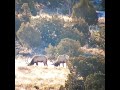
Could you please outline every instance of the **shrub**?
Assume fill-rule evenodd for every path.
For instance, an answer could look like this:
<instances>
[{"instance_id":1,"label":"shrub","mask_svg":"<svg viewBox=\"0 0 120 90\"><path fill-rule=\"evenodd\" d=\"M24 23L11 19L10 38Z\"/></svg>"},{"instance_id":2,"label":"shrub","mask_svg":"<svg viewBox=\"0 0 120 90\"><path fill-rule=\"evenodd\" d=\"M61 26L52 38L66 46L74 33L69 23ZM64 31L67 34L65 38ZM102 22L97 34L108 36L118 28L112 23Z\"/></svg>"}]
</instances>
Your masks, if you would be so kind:
<instances>
[{"instance_id":1,"label":"shrub","mask_svg":"<svg viewBox=\"0 0 120 90\"><path fill-rule=\"evenodd\" d=\"M101 26L99 31L93 31L91 32L90 43L89 43L91 47L99 45L98 46L98 47L104 50L105 50L105 27L103 26Z\"/></svg>"},{"instance_id":2,"label":"shrub","mask_svg":"<svg viewBox=\"0 0 120 90\"><path fill-rule=\"evenodd\" d=\"M90 56L88 57L84 56L74 57L70 58L68 66L70 70L72 66L75 66L76 68L77 73L81 73L79 74L84 77L84 78L91 74L95 73L96 71L96 73L99 72L105 73L105 57L101 56L100 56L92 55L94 56Z\"/></svg>"},{"instance_id":3,"label":"shrub","mask_svg":"<svg viewBox=\"0 0 120 90\"><path fill-rule=\"evenodd\" d=\"M91 74L86 77L85 84L85 90L105 90L105 75L102 73L101 72L97 73Z\"/></svg>"},{"instance_id":4,"label":"shrub","mask_svg":"<svg viewBox=\"0 0 120 90\"><path fill-rule=\"evenodd\" d=\"M85 62L87 61L79 61L78 65L76 64L75 64L77 67L77 71L80 72L83 77L85 77L90 74L93 73L94 73L94 68L93 70L94 66L90 63Z\"/></svg>"},{"instance_id":5,"label":"shrub","mask_svg":"<svg viewBox=\"0 0 120 90\"><path fill-rule=\"evenodd\" d=\"M85 22L85 19L82 18L73 18L73 21L75 19L75 24L72 26L73 29L75 29L74 32L76 32L79 33L80 36L79 37L81 37L80 41L82 46L85 45L86 43L88 43L90 37L90 31L89 31L89 27L88 24ZM77 30L76 30L77 29Z\"/></svg>"},{"instance_id":6,"label":"shrub","mask_svg":"<svg viewBox=\"0 0 120 90\"><path fill-rule=\"evenodd\" d=\"M40 46L41 41L39 40L41 40L40 33L39 32L34 30L33 27L31 27L29 23L25 24L23 22L20 28L17 32L17 36L22 44L23 46L28 47L36 47Z\"/></svg>"},{"instance_id":7,"label":"shrub","mask_svg":"<svg viewBox=\"0 0 120 90\"><path fill-rule=\"evenodd\" d=\"M45 52L46 52L48 56L49 54L52 58L52 56L56 56L57 55L56 48L57 47L55 47L50 44L49 44L47 48L45 48Z\"/></svg>"},{"instance_id":8,"label":"shrub","mask_svg":"<svg viewBox=\"0 0 120 90\"><path fill-rule=\"evenodd\" d=\"M49 44L48 48L45 48L46 53L49 54L54 55L59 54L57 55L67 54L71 56L77 56L81 53L83 53L79 51L82 51L80 49L81 45L80 45L79 41L73 40L74 39L65 38L63 40L62 38L60 42L59 42L57 46L51 46L53 45Z\"/></svg>"},{"instance_id":9,"label":"shrub","mask_svg":"<svg viewBox=\"0 0 120 90\"><path fill-rule=\"evenodd\" d=\"M79 79L78 77L71 74L68 75L68 80L65 82L65 86L66 90L84 90L84 81Z\"/></svg>"},{"instance_id":10,"label":"shrub","mask_svg":"<svg viewBox=\"0 0 120 90\"><path fill-rule=\"evenodd\" d=\"M60 54L67 54L71 56L77 56L81 53L80 52L79 50L81 46L79 41L73 40L74 39L65 38L63 39L61 39L61 40L56 47L57 53Z\"/></svg>"},{"instance_id":11,"label":"shrub","mask_svg":"<svg viewBox=\"0 0 120 90\"><path fill-rule=\"evenodd\" d=\"M105 73L105 62L104 57L89 57L91 58L87 58L86 62L91 63L94 67L93 68L94 72L100 72Z\"/></svg>"},{"instance_id":12,"label":"shrub","mask_svg":"<svg viewBox=\"0 0 120 90\"><path fill-rule=\"evenodd\" d=\"M90 25L97 24L97 19L98 19L96 11L92 4L89 3L89 0L80 0L80 2L74 5L73 8L72 12L72 16L75 17L79 18L80 17L84 18L86 22Z\"/></svg>"},{"instance_id":13,"label":"shrub","mask_svg":"<svg viewBox=\"0 0 120 90\"><path fill-rule=\"evenodd\" d=\"M80 56L78 57L74 57L70 58L68 65L68 67L71 73L68 77L68 81L67 79L65 86L66 90L105 90L105 73L104 75L105 71L105 66L104 68L105 63L103 62L104 57L99 57L95 56L89 57L84 57ZM82 79L81 77L82 75Z\"/></svg>"},{"instance_id":14,"label":"shrub","mask_svg":"<svg viewBox=\"0 0 120 90\"><path fill-rule=\"evenodd\" d=\"M76 68L74 64L73 64L76 57L71 58L73 57L71 57L69 60L69 62L67 64L70 71L70 75L69 73L68 78L66 82L65 81L65 86L66 90L84 90L84 83L83 76L81 79L81 77L78 73ZM76 64L76 66L77 66L77 65Z\"/></svg>"}]
</instances>

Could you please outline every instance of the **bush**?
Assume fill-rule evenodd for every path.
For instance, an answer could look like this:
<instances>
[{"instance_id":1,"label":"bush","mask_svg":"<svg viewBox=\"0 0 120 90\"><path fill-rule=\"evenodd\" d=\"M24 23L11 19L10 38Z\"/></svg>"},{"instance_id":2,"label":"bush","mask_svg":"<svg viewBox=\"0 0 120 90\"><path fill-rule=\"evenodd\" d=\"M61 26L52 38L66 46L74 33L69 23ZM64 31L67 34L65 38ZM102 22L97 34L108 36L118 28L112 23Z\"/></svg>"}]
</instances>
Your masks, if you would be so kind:
<instances>
[{"instance_id":1,"label":"bush","mask_svg":"<svg viewBox=\"0 0 120 90\"><path fill-rule=\"evenodd\" d=\"M95 46L96 47L97 46L102 49L105 50L105 27L103 26L101 26L99 31L98 32L96 31L92 32L94 31L91 32L90 43L89 43L91 47Z\"/></svg>"},{"instance_id":2,"label":"bush","mask_svg":"<svg viewBox=\"0 0 120 90\"><path fill-rule=\"evenodd\" d=\"M101 72L105 74L105 61L103 57L90 57L92 58L89 58L85 61L89 63L91 63L94 67L93 66L94 73L97 72Z\"/></svg>"},{"instance_id":3,"label":"bush","mask_svg":"<svg viewBox=\"0 0 120 90\"><path fill-rule=\"evenodd\" d=\"M45 48L46 53L49 54L54 55L59 54L57 55L67 54L71 56L76 56L81 55L79 54L83 52L80 52L80 48L81 46L79 42L80 41L72 40L74 39L65 38L63 39L61 39L61 40L58 44L57 46L52 46L51 44L47 47L49 48Z\"/></svg>"},{"instance_id":4,"label":"bush","mask_svg":"<svg viewBox=\"0 0 120 90\"><path fill-rule=\"evenodd\" d=\"M23 22L20 28L17 32L17 36L19 39L23 46L28 47L37 47L41 45L41 37L39 36L41 36L39 32L34 30L33 27L31 27L29 23L25 24Z\"/></svg>"},{"instance_id":5,"label":"bush","mask_svg":"<svg viewBox=\"0 0 120 90\"><path fill-rule=\"evenodd\" d=\"M69 69L71 73L68 77L68 79L65 84L65 86L66 90L105 90L105 69L104 65L105 67L104 57L100 57L96 56L86 57L81 56L77 57L74 57L70 58L69 63L67 64Z\"/></svg>"},{"instance_id":6,"label":"bush","mask_svg":"<svg viewBox=\"0 0 120 90\"><path fill-rule=\"evenodd\" d=\"M67 65L70 71L70 75L69 73L68 78L66 82L65 81L65 86L66 90L84 90L84 81L83 77L80 76L76 68L73 63L74 61L73 60L77 57L73 57L72 59L72 56L69 60L69 63L68 61Z\"/></svg>"},{"instance_id":7,"label":"bush","mask_svg":"<svg viewBox=\"0 0 120 90\"><path fill-rule=\"evenodd\" d=\"M66 38L65 38L61 40L56 47L57 53L60 54L67 54L71 56L77 56L81 53L80 50L80 46L81 48L80 42L72 39Z\"/></svg>"},{"instance_id":8,"label":"bush","mask_svg":"<svg viewBox=\"0 0 120 90\"><path fill-rule=\"evenodd\" d=\"M81 39L80 39L81 45L83 46L84 45L89 42L89 38L90 38L90 31L89 31L89 27L88 25L83 18L74 18L76 23L72 26L73 29L75 29L74 32L75 32L75 30L76 30L77 34L79 32L79 35L80 35ZM76 29L77 29L77 30Z\"/></svg>"},{"instance_id":9,"label":"bush","mask_svg":"<svg viewBox=\"0 0 120 90\"><path fill-rule=\"evenodd\" d=\"M98 20L97 14L95 8L94 9L93 4L92 6L89 2L89 0L80 0L80 2L74 5L73 8L72 13L72 17L77 17L77 18L81 17L85 19L86 22L90 25L97 24L97 20Z\"/></svg>"},{"instance_id":10,"label":"bush","mask_svg":"<svg viewBox=\"0 0 120 90\"><path fill-rule=\"evenodd\" d=\"M99 58L95 56L96 57L93 56L91 57L89 57L83 60L79 60L79 57L77 60L76 57L73 61L72 59L73 66L77 66L77 71L81 73L80 74L84 77L86 77L90 74L94 74L93 73L97 72L101 71L99 72L105 73L105 63L102 57L99 57Z\"/></svg>"},{"instance_id":11,"label":"bush","mask_svg":"<svg viewBox=\"0 0 120 90\"><path fill-rule=\"evenodd\" d=\"M78 77L71 74L68 75L68 80L65 82L65 86L66 90L84 90L84 81L79 79Z\"/></svg>"},{"instance_id":12,"label":"bush","mask_svg":"<svg viewBox=\"0 0 120 90\"><path fill-rule=\"evenodd\" d=\"M91 74L86 77L85 84L85 90L105 90L105 75L102 73L101 72L97 73Z\"/></svg>"},{"instance_id":13,"label":"bush","mask_svg":"<svg viewBox=\"0 0 120 90\"><path fill-rule=\"evenodd\" d=\"M90 74L93 73L94 73L94 68L93 70L94 66L90 63L85 62L87 61L79 61L78 65L76 64L75 64L77 67L77 71L81 73L80 74L84 77L85 77Z\"/></svg>"},{"instance_id":14,"label":"bush","mask_svg":"<svg viewBox=\"0 0 120 90\"><path fill-rule=\"evenodd\" d=\"M48 48L45 48L46 53L48 54L55 55L56 51L56 48L50 44L49 43Z\"/></svg>"}]
</instances>

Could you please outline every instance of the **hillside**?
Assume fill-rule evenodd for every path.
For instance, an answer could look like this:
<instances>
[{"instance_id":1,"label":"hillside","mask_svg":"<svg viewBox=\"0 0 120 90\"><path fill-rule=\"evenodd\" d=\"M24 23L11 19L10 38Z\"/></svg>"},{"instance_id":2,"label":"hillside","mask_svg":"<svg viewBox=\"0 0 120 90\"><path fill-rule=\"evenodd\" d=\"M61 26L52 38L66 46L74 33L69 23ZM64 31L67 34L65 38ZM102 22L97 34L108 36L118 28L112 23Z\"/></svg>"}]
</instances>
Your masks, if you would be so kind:
<instances>
[{"instance_id":1,"label":"hillside","mask_svg":"<svg viewBox=\"0 0 120 90\"><path fill-rule=\"evenodd\" d=\"M15 90L105 90L105 13L104 0L15 0ZM38 63L38 66L34 64L33 66L27 66L31 61L35 55L44 55L47 59L48 66L46 66L42 63ZM52 65L56 60L59 65L60 62L60 67L54 66ZM58 59L60 55L64 56L61 61L57 61ZM64 68L61 63L65 63L65 66ZM67 60L66 64L63 60Z\"/></svg>"}]
</instances>

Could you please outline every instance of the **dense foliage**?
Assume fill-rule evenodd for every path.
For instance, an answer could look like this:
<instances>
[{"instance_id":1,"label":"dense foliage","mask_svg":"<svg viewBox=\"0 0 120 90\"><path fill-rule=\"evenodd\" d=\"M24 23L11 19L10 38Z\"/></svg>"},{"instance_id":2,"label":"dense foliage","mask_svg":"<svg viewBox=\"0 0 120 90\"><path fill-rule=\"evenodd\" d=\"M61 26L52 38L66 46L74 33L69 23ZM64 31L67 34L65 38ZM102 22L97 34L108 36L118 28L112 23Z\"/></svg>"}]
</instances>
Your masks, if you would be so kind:
<instances>
[{"instance_id":1,"label":"dense foliage","mask_svg":"<svg viewBox=\"0 0 120 90\"><path fill-rule=\"evenodd\" d=\"M66 38L62 39L61 40L58 44L58 45L54 47L51 45L47 46L49 47L44 50L48 53L46 54L52 54L53 55L58 54L59 55L66 54L72 56L77 56L81 53L82 53L80 50L81 44L80 46L80 42L72 39Z\"/></svg>"},{"instance_id":2,"label":"dense foliage","mask_svg":"<svg viewBox=\"0 0 120 90\"><path fill-rule=\"evenodd\" d=\"M84 18L86 22L90 25L97 24L97 21L98 19L96 11L92 4L90 4L89 0L80 0L80 2L74 5L72 13L72 16L75 17L79 18L80 17Z\"/></svg>"},{"instance_id":3,"label":"dense foliage","mask_svg":"<svg viewBox=\"0 0 120 90\"><path fill-rule=\"evenodd\" d=\"M72 90L73 88L76 90L78 90L74 88L78 88L81 90L105 90L105 61L103 56L97 56L83 57L79 56L81 57L77 57L71 58L69 63L68 64L70 71L71 69L71 74L72 75L68 76L68 80L66 82L66 87L64 87L68 89L66 90ZM81 77L83 78L80 78Z\"/></svg>"},{"instance_id":4,"label":"dense foliage","mask_svg":"<svg viewBox=\"0 0 120 90\"><path fill-rule=\"evenodd\" d=\"M31 23L25 23L21 24L21 26L17 32L17 36L22 44L24 44L24 46L31 47L31 48L35 47L39 47L42 46L42 48L48 47L49 43L50 44L53 46L57 46L57 48L60 48L60 44L57 44L61 41L61 45L63 42L62 43L61 39L68 38L70 39L65 40L69 43L65 45L68 45L72 42L68 40L71 39L73 39L74 40L78 42L76 43L80 42L82 46L86 44L87 41L88 43L88 38L85 38L90 36L86 33L90 32L88 30L88 26L84 21L83 19L78 19L78 21L72 22L72 23L64 21L64 20L55 15L53 15L50 19L48 18L43 18L39 17L38 19L32 19L31 17L30 22ZM75 26L77 22L79 22L78 24L79 28L75 27L72 26ZM71 51L68 51L73 53L75 53L73 52L77 50L76 49ZM75 45L78 50L79 45L75 44ZM63 54L59 52L61 51L57 51L61 54ZM73 41L72 44L74 43ZM70 45L69 47L71 47Z\"/></svg>"},{"instance_id":5,"label":"dense foliage","mask_svg":"<svg viewBox=\"0 0 120 90\"><path fill-rule=\"evenodd\" d=\"M105 90L105 74L104 74L100 72L98 73L91 74L86 77L85 84L85 90Z\"/></svg>"},{"instance_id":6,"label":"dense foliage","mask_svg":"<svg viewBox=\"0 0 120 90\"><path fill-rule=\"evenodd\" d=\"M98 31L92 31L91 33L90 44L89 42L90 46L95 47L97 46L102 49L105 50L105 26L100 26L100 30Z\"/></svg>"}]
</instances>

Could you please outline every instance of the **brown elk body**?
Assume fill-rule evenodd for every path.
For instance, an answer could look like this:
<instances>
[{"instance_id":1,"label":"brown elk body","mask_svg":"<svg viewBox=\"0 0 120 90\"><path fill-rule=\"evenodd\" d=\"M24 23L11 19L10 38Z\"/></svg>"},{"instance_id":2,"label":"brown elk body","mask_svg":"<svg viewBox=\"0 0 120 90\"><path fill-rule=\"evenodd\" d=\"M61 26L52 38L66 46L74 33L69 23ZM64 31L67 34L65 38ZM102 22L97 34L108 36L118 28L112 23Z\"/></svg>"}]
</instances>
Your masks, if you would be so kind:
<instances>
[{"instance_id":1,"label":"brown elk body","mask_svg":"<svg viewBox=\"0 0 120 90\"><path fill-rule=\"evenodd\" d=\"M30 63L29 62L28 66L33 65L34 65L35 62L36 64L37 66L38 64L38 62L43 62L45 67L45 64L47 67L47 57L43 55L40 56L34 56Z\"/></svg>"},{"instance_id":2,"label":"brown elk body","mask_svg":"<svg viewBox=\"0 0 120 90\"><path fill-rule=\"evenodd\" d=\"M59 55L57 59L58 60L54 62L53 65L56 66L60 66L61 62L64 68L64 63L66 63L69 58L69 56L67 55Z\"/></svg>"}]
</instances>

